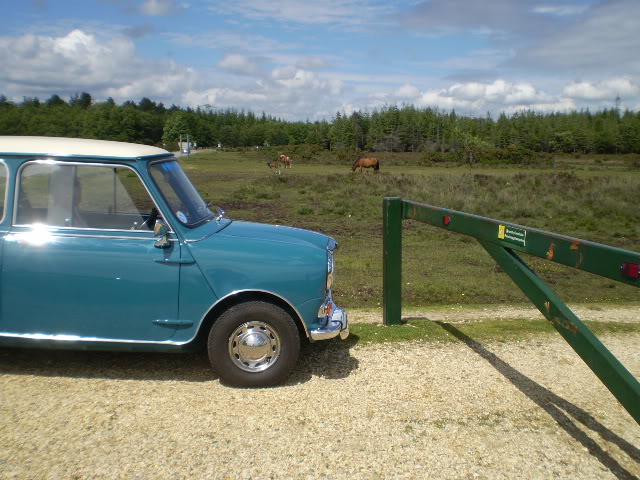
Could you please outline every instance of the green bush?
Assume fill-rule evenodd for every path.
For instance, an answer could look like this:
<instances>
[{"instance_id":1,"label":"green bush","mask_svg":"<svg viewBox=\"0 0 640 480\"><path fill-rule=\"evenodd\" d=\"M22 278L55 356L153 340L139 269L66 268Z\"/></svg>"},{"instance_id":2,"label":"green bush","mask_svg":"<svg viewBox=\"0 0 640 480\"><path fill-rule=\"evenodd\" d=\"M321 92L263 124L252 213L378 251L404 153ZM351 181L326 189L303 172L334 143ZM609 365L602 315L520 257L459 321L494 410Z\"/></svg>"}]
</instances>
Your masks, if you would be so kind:
<instances>
[{"instance_id":1,"label":"green bush","mask_svg":"<svg viewBox=\"0 0 640 480\"><path fill-rule=\"evenodd\" d=\"M421 164L425 165L449 163L457 164L504 165L523 165L550 166L552 163L552 156L543 152L535 152L531 150L513 145L510 145L504 148L486 147L476 147L462 148L456 151L442 152L426 152L422 154Z\"/></svg>"}]
</instances>

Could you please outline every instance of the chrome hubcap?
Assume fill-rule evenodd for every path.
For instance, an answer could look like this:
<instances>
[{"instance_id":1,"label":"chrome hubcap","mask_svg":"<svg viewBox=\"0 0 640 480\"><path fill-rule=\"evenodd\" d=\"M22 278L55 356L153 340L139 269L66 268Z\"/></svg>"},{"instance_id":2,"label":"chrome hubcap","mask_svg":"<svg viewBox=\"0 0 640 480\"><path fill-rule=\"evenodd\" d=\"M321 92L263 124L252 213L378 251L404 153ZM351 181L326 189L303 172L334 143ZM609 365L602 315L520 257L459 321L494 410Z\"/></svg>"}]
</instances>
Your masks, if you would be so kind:
<instances>
[{"instance_id":1,"label":"chrome hubcap","mask_svg":"<svg viewBox=\"0 0 640 480\"><path fill-rule=\"evenodd\" d=\"M275 330L269 325L263 322L257 321L253 321L242 324L238 327L229 338L229 353L232 360L238 367L245 371L252 372L256 372L263 371L271 367L276 361L280 353L280 340Z\"/></svg>"}]
</instances>

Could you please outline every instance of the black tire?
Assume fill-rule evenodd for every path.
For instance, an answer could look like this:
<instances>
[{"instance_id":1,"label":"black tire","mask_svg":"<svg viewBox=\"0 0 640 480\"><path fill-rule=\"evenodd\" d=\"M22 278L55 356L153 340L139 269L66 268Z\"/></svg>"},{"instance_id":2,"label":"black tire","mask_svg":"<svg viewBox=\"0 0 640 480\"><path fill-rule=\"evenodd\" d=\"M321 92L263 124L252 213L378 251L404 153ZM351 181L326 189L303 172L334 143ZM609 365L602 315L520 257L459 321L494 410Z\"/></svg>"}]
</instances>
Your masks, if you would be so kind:
<instances>
[{"instance_id":1,"label":"black tire","mask_svg":"<svg viewBox=\"0 0 640 480\"><path fill-rule=\"evenodd\" d=\"M212 366L223 382L232 385L246 387L266 387L280 384L291 372L298 359L300 348L300 337L294 320L285 310L271 303L260 301L250 301L233 306L222 314L212 325L208 338L208 355Z\"/></svg>"}]
</instances>

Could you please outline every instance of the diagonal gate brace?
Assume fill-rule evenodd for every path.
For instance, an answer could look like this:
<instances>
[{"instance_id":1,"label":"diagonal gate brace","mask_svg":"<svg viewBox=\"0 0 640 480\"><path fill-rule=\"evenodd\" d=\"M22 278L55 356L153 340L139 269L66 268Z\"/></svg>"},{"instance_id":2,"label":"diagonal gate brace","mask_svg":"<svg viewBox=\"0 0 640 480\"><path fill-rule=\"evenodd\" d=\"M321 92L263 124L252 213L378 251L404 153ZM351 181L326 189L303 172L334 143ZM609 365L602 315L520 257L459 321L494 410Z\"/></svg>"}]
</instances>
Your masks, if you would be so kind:
<instances>
[{"instance_id":1,"label":"diagonal gate brace","mask_svg":"<svg viewBox=\"0 0 640 480\"><path fill-rule=\"evenodd\" d=\"M546 284L513 250L487 241L479 240L479 242L555 328L637 422L640 424L640 384L635 378L552 290Z\"/></svg>"}]
</instances>

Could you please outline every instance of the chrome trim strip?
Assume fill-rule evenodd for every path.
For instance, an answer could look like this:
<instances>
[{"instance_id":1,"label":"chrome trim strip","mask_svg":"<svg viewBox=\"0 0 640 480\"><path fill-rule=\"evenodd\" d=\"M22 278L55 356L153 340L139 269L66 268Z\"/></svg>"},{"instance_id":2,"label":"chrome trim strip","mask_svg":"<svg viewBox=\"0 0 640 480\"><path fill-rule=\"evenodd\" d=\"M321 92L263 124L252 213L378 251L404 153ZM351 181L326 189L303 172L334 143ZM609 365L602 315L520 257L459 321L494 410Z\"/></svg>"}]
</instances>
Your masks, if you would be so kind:
<instances>
[{"instance_id":1,"label":"chrome trim strip","mask_svg":"<svg viewBox=\"0 0 640 480\"><path fill-rule=\"evenodd\" d=\"M32 227L36 225L41 225L49 228L47 229L57 230L61 229L71 231L77 231L81 232L86 231L93 231L100 230L98 231L121 232L127 232L137 234L152 234L152 231L135 230L127 229L113 229L97 228L75 227L62 226L43 224L15 224L11 227L17 227L28 228ZM169 231L166 233L176 233L173 231ZM72 235L70 234L63 234L66 235ZM62 233L59 235L63 235Z\"/></svg>"},{"instance_id":2,"label":"chrome trim strip","mask_svg":"<svg viewBox=\"0 0 640 480\"><path fill-rule=\"evenodd\" d=\"M218 231L220 230L213 232L212 232L200 238L196 239L187 239L186 238L185 243L194 243L199 242L208 238L216 233L220 232Z\"/></svg>"},{"instance_id":3,"label":"chrome trim strip","mask_svg":"<svg viewBox=\"0 0 640 480\"><path fill-rule=\"evenodd\" d=\"M57 226L45 224L16 224L11 227L28 228L32 228L37 225L44 227L49 231L65 230L72 232L78 232L77 235L82 236L84 232L89 232L99 230L99 231L120 232L127 232L135 234L152 234L152 231L144 231L124 229L102 229L96 228L74 227ZM77 234L73 233L56 232L51 234L66 236L74 236Z\"/></svg>"},{"instance_id":4,"label":"chrome trim strip","mask_svg":"<svg viewBox=\"0 0 640 480\"><path fill-rule=\"evenodd\" d=\"M99 238L108 239L123 240L146 241L157 241L157 237L129 237L125 236L105 235L74 234L70 233L58 233L52 232L49 234L53 237L64 237L87 238ZM28 234L30 232L18 232L14 231L10 234L18 237L24 234ZM169 241L174 242L180 241L177 239L169 239ZM8 231L3 233L9 233Z\"/></svg>"},{"instance_id":5,"label":"chrome trim strip","mask_svg":"<svg viewBox=\"0 0 640 480\"><path fill-rule=\"evenodd\" d=\"M213 308L219 303L233 295L236 295L242 293L252 292L265 293L271 295L280 299L290 306L296 314L300 320L302 324L306 335L309 339L310 333L308 327L299 311L288 301L283 297L270 291L255 289L246 289L244 290L237 290L230 293L219 299L211 305L211 306L201 318L197 328L196 333L192 339L196 337L204 320Z\"/></svg>"},{"instance_id":6,"label":"chrome trim strip","mask_svg":"<svg viewBox=\"0 0 640 480\"><path fill-rule=\"evenodd\" d=\"M28 153L22 152L2 152L3 156L37 157L49 157L68 158L75 159L86 158L90 159L94 158L102 160L113 160L114 162L123 161L150 160L171 157L175 157L175 155L169 152L162 154L145 155L134 157L118 157L97 155L81 154L71 154L35 152Z\"/></svg>"},{"instance_id":7,"label":"chrome trim strip","mask_svg":"<svg viewBox=\"0 0 640 480\"><path fill-rule=\"evenodd\" d=\"M4 222L7 216L7 210L9 191L9 185L10 173L9 169L4 160L0 159L0 163L4 168L6 174L5 183L5 188L4 201L2 215L0 219L0 223Z\"/></svg>"},{"instance_id":8,"label":"chrome trim strip","mask_svg":"<svg viewBox=\"0 0 640 480\"><path fill-rule=\"evenodd\" d=\"M138 344L176 345L177 346L183 345L189 342L159 341L129 340L127 339L115 339L92 337L84 337L75 335L59 334L29 334L7 333L0 333L0 338L16 338L32 340L47 340L52 341L77 342L94 342L115 343Z\"/></svg>"},{"instance_id":9,"label":"chrome trim strip","mask_svg":"<svg viewBox=\"0 0 640 480\"><path fill-rule=\"evenodd\" d=\"M155 207L167 223L171 230L168 234L176 232L171 223L158 205L154 197L151 193L146 184L136 169L129 165L119 163L107 164L103 163L62 161L53 159L40 159L27 161L20 165L16 174L16 179L14 183L14 199L12 221L12 226L25 226L24 224L16 225L18 199L18 195L22 179L21 175L24 168L29 165L34 164L58 164L65 165L88 166L113 168L118 167L126 168L132 170L136 175L147 192ZM131 230L105 229L96 228L94 229L87 229L74 227L54 226L56 228L65 228L77 230L123 231L129 231Z\"/></svg>"},{"instance_id":10,"label":"chrome trim strip","mask_svg":"<svg viewBox=\"0 0 640 480\"><path fill-rule=\"evenodd\" d=\"M193 321L189 320L167 319L156 319L151 322L157 325L168 327L179 328L184 328L193 326Z\"/></svg>"}]
</instances>

